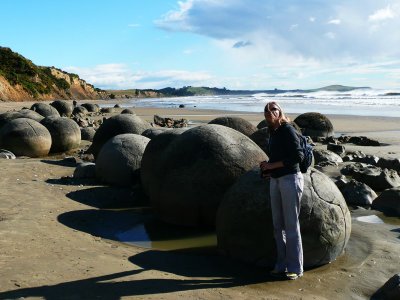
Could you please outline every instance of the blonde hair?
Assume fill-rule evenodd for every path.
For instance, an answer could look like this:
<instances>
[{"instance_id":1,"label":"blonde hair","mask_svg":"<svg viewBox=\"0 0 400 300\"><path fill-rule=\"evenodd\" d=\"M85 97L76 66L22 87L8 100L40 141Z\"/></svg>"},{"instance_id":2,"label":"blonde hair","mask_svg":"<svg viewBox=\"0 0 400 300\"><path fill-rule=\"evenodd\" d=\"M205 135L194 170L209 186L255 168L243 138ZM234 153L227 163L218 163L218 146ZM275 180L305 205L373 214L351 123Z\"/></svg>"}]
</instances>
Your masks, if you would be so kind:
<instances>
[{"instance_id":1,"label":"blonde hair","mask_svg":"<svg viewBox=\"0 0 400 300\"><path fill-rule=\"evenodd\" d=\"M266 111L270 111L270 108L272 105L276 107L279 111L280 112L279 117L279 123L281 124L285 123L289 123L290 122L290 118L285 115L282 109L278 103L274 101L272 101L267 103L264 109L265 113Z\"/></svg>"}]
</instances>

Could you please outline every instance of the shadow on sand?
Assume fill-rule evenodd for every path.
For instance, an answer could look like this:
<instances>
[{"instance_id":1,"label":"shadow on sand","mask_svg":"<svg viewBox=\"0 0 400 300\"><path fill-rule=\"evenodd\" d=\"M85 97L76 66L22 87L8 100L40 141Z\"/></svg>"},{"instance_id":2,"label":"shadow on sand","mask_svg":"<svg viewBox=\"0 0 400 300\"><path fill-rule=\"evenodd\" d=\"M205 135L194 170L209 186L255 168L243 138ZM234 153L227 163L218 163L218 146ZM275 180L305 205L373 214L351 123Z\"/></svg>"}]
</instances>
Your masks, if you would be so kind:
<instances>
[{"instance_id":1,"label":"shadow on sand","mask_svg":"<svg viewBox=\"0 0 400 300\"><path fill-rule=\"evenodd\" d=\"M241 263L219 255L215 247L168 251L150 250L142 252L129 258L129 260L134 266L132 270L51 285L17 289L0 293L0 299L11 299L33 297L40 297L46 299L119 299L126 296L140 296L212 288L227 288L278 280L267 276L266 268L259 268ZM59 222L69 227L100 237L115 240L116 233L131 228L139 222L144 222L148 219L153 218L152 214L136 214L129 210L120 211L91 209L87 210L75 211L62 214L58 217ZM169 278L157 278L165 275L150 273L145 275L145 271L155 270L172 274ZM187 279L175 279L174 276L190 277ZM134 278L141 272L141 278Z\"/></svg>"}]
</instances>

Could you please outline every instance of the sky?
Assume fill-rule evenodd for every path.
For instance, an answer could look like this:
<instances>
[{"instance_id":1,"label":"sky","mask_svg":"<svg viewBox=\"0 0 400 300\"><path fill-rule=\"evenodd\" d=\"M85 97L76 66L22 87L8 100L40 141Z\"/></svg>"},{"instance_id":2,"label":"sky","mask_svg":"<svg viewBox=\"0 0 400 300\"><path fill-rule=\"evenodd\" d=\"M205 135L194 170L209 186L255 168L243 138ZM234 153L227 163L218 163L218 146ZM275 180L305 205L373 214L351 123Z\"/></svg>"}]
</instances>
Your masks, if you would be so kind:
<instances>
[{"instance_id":1,"label":"sky","mask_svg":"<svg viewBox=\"0 0 400 300\"><path fill-rule=\"evenodd\" d=\"M1 0L0 37L0 46L8 47L40 66L53 66L78 75L83 79L99 88L108 89L158 89L167 87L202 86L225 88L235 90L244 89L259 90L276 88L280 89L315 88L335 84L354 86L366 86L382 89L400 89L400 0L394 0L221 0L43 0Z\"/></svg>"}]
</instances>

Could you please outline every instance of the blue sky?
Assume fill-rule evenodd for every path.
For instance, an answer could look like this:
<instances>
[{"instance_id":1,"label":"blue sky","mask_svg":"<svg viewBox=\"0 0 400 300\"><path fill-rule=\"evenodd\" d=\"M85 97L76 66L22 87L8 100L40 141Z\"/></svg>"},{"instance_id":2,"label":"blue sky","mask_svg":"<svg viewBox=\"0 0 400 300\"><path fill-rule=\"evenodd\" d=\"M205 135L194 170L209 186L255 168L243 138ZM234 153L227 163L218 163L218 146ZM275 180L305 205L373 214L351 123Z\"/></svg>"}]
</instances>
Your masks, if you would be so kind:
<instances>
[{"instance_id":1,"label":"blue sky","mask_svg":"<svg viewBox=\"0 0 400 300\"><path fill-rule=\"evenodd\" d=\"M1 0L0 46L8 47L31 60L37 65L57 67L76 74L97 87L109 89L181 87L186 85L197 86L224 87L231 89L315 88L335 84L391 89L400 88L400 0L381 1L373 0L295 0L178 0Z\"/></svg>"}]
</instances>

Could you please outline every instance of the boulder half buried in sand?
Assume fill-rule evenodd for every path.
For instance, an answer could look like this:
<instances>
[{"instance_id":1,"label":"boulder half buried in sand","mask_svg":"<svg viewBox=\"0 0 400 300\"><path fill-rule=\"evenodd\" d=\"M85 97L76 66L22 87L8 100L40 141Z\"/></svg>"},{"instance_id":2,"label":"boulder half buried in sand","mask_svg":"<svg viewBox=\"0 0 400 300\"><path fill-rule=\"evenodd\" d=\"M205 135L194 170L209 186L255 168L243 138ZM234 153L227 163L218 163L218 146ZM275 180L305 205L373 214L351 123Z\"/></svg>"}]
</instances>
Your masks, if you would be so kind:
<instances>
[{"instance_id":1,"label":"boulder half buried in sand","mask_svg":"<svg viewBox=\"0 0 400 300\"><path fill-rule=\"evenodd\" d=\"M272 267L275 263L276 255L269 190L269 180L260 178L259 169L255 168L242 176L226 193L218 209L216 226L218 243L218 247L227 255L246 262ZM304 176L304 192L301 200L300 223L304 255L304 267L312 267L328 263L336 259L343 251L350 236L351 228L351 216L345 201L337 186L323 173L311 168Z\"/></svg>"},{"instance_id":2,"label":"boulder half buried in sand","mask_svg":"<svg viewBox=\"0 0 400 300\"><path fill-rule=\"evenodd\" d=\"M10 121L0 129L0 147L10 151L17 156L40 157L48 155L51 147L52 141L50 133L47 128L38 122L27 118L19 118Z\"/></svg>"},{"instance_id":3,"label":"boulder half buried in sand","mask_svg":"<svg viewBox=\"0 0 400 300\"><path fill-rule=\"evenodd\" d=\"M141 171L142 184L150 199L151 203L162 220L178 225L215 227L216 211L225 192L242 174L256 166L262 161L267 159L266 155L252 140L236 130L220 125L209 124L195 127L177 135L173 136L166 132L154 137L149 143L143 156Z\"/></svg>"},{"instance_id":4,"label":"boulder half buried in sand","mask_svg":"<svg viewBox=\"0 0 400 300\"><path fill-rule=\"evenodd\" d=\"M61 100L54 100L50 105L54 107L59 113L61 117L70 117L72 113L73 109L73 104L71 101Z\"/></svg>"},{"instance_id":5,"label":"boulder half buried in sand","mask_svg":"<svg viewBox=\"0 0 400 300\"><path fill-rule=\"evenodd\" d=\"M150 139L140 135L134 134L120 134L108 140L101 149L101 150L96 160L96 177L100 179L103 182L111 185L124 186L132 186L140 181L140 169L142 157L145 149Z\"/></svg>"}]
</instances>

